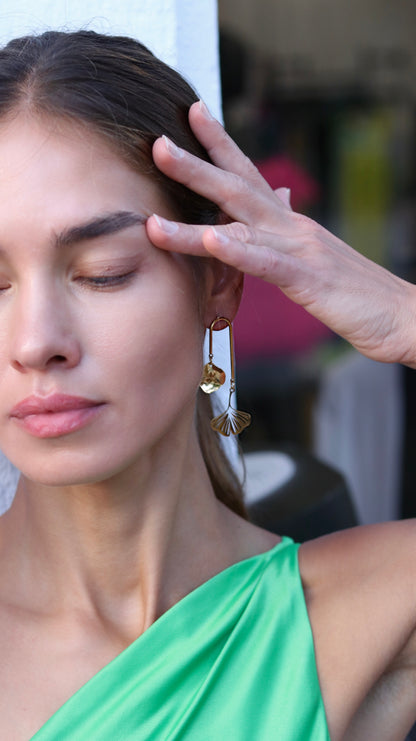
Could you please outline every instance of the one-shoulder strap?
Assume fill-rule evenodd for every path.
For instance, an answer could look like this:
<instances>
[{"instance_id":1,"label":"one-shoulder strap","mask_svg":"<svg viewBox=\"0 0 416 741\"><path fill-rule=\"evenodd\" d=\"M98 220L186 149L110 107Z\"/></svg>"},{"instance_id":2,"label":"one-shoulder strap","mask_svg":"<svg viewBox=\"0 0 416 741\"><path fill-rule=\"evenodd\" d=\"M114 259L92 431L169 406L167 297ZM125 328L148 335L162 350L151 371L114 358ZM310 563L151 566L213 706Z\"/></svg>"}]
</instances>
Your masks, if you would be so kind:
<instances>
[{"instance_id":1,"label":"one-shoulder strap","mask_svg":"<svg viewBox=\"0 0 416 741\"><path fill-rule=\"evenodd\" d=\"M235 564L194 590L169 610L127 649L103 669L60 708L34 737L32 741L118 741L206 741L210 738L229 738L235 741L269 741L274 738L284 741L327 741L328 737L315 664L312 636L307 615L297 563L297 545L287 537L271 550Z\"/></svg>"}]
</instances>

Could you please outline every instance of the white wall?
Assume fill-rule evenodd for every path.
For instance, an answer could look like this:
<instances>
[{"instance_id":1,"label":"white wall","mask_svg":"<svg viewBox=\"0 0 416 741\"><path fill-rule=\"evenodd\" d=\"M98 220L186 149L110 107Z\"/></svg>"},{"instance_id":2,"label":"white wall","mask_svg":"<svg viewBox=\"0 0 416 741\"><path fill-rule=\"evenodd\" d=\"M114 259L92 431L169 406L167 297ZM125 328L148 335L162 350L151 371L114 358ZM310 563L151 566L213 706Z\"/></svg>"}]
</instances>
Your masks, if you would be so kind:
<instances>
[{"instance_id":1,"label":"white wall","mask_svg":"<svg viewBox=\"0 0 416 741\"><path fill-rule=\"evenodd\" d=\"M13 0L8 6L8 10L0 11L0 43L4 44L9 38L46 29L74 29L85 27L106 33L118 33L135 37L144 43L167 63L174 67L194 84L215 115L220 115L220 92L218 58L217 5L216 0L204 0L200 3L192 0L105 0Z\"/></svg>"}]
</instances>

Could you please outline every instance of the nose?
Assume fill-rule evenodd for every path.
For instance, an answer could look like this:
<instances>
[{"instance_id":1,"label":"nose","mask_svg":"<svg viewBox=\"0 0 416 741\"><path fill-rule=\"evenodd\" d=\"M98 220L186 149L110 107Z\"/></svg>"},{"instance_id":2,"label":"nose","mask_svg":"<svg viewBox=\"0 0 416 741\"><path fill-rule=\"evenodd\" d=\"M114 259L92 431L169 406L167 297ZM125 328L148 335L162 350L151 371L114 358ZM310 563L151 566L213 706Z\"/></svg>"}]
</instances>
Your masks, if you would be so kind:
<instances>
[{"instance_id":1,"label":"nose","mask_svg":"<svg viewBox=\"0 0 416 741\"><path fill-rule=\"evenodd\" d=\"M70 368L75 366L79 363L81 355L80 344L76 336L66 294L56 286L44 285L37 285L33 282L27 289L18 291L18 296L13 300L11 330L11 365L20 372L26 372L32 370L45 371L56 367L65 368Z\"/></svg>"}]
</instances>

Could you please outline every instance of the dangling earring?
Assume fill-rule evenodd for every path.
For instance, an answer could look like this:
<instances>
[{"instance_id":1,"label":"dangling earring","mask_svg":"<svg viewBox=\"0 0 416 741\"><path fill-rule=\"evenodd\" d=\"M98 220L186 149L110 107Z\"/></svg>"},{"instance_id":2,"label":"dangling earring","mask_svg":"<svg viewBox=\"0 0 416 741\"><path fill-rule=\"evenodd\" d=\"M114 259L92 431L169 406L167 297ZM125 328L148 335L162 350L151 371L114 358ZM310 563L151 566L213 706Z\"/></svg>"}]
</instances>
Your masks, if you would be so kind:
<instances>
[{"instance_id":1,"label":"dangling earring","mask_svg":"<svg viewBox=\"0 0 416 741\"><path fill-rule=\"evenodd\" d=\"M226 379L226 374L222 369L213 364L213 349L212 345L213 327L219 320L218 318L211 323L209 331L209 358L208 363L204 366L203 373L199 386L206 394L210 394L218 390L224 383Z\"/></svg>"},{"instance_id":2,"label":"dangling earring","mask_svg":"<svg viewBox=\"0 0 416 741\"><path fill-rule=\"evenodd\" d=\"M251 416L249 413L236 410L231 404L232 395L235 391L235 380L234 359L233 336L231 322L226 318L222 317L218 317L212 321L209 330L209 362L205 365L200 385L201 389L206 393L211 393L217 390L225 381L225 375L224 371L213 364L213 331L215 324L222 321L228 325L229 330L231 374L228 405L226 411L211 420L211 427L216 431L225 436L237 435L251 423Z\"/></svg>"}]
</instances>

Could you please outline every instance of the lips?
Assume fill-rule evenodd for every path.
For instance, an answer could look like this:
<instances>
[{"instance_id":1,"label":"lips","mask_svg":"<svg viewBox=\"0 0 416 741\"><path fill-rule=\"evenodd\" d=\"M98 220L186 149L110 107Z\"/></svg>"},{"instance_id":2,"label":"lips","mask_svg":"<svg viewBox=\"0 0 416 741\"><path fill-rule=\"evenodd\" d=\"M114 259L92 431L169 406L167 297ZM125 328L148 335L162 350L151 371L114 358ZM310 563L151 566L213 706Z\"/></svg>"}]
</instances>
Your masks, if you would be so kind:
<instances>
[{"instance_id":1,"label":"lips","mask_svg":"<svg viewBox=\"0 0 416 741\"><path fill-rule=\"evenodd\" d=\"M29 433L37 437L45 438L52 437L58 437L75 431L83 427L97 415L103 407L103 403L91 399L63 394L54 394L48 397L29 396L13 407L10 413L10 418L14 420Z\"/></svg>"},{"instance_id":2,"label":"lips","mask_svg":"<svg viewBox=\"0 0 416 741\"><path fill-rule=\"evenodd\" d=\"M44 414L50 414L62 412L70 410L77 410L95 406L100 403L89 399L81 397L71 396L63 394L55 394L48 397L43 397L31 396L18 403L10 412L10 416L22 419L29 415Z\"/></svg>"}]
</instances>

